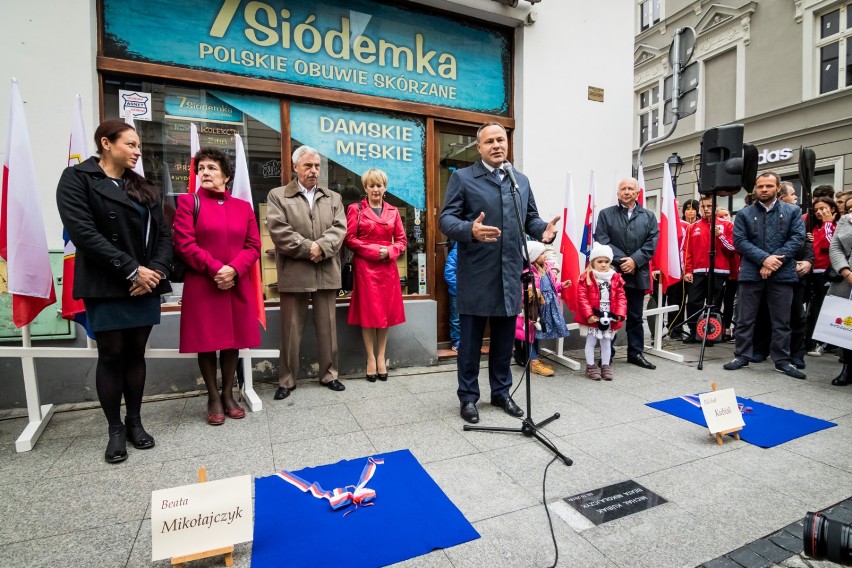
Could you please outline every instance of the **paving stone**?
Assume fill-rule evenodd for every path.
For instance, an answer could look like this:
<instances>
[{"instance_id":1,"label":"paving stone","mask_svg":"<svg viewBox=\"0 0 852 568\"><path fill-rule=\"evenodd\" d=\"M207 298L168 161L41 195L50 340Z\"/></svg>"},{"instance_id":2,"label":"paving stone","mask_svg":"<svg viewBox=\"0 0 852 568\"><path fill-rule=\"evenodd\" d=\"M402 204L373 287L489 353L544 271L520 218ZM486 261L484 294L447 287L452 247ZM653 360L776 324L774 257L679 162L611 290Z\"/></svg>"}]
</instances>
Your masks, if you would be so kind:
<instances>
[{"instance_id":1,"label":"paving stone","mask_svg":"<svg viewBox=\"0 0 852 568\"><path fill-rule=\"evenodd\" d=\"M745 568L770 568L773 564L772 562L764 558L749 548L747 547L743 547L730 553L728 556L738 564Z\"/></svg>"},{"instance_id":2,"label":"paving stone","mask_svg":"<svg viewBox=\"0 0 852 568\"><path fill-rule=\"evenodd\" d=\"M735 562L726 556L723 556L710 561L702 565L702 568L740 568L740 565Z\"/></svg>"},{"instance_id":3,"label":"paving stone","mask_svg":"<svg viewBox=\"0 0 852 568\"><path fill-rule=\"evenodd\" d=\"M793 555L787 550L775 544L766 538L762 538L746 546L764 558L774 563L778 563L788 558Z\"/></svg>"},{"instance_id":4,"label":"paving stone","mask_svg":"<svg viewBox=\"0 0 852 568\"><path fill-rule=\"evenodd\" d=\"M802 552L803 548L802 534L794 535L784 530L783 530L768 537L773 543L795 554L798 554Z\"/></svg>"}]
</instances>

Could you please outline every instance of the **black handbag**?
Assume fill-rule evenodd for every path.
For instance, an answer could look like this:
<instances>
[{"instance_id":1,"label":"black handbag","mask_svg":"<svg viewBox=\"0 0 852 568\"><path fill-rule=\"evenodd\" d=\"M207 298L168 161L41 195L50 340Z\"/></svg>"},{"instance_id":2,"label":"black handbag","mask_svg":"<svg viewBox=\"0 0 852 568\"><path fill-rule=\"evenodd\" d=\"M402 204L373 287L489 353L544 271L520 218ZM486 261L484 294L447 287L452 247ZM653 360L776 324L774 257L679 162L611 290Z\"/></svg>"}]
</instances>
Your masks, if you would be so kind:
<instances>
[{"instance_id":1,"label":"black handbag","mask_svg":"<svg viewBox=\"0 0 852 568\"><path fill-rule=\"evenodd\" d=\"M352 291L354 286L354 265L352 261L353 253L349 252L348 258L341 268L341 286L339 294L341 296ZM356 225L356 238L358 237L358 233L360 226L360 222L362 207L360 201L358 205L359 209Z\"/></svg>"},{"instance_id":2,"label":"black handbag","mask_svg":"<svg viewBox=\"0 0 852 568\"><path fill-rule=\"evenodd\" d=\"M172 282L184 282L185 277L188 267L177 250L173 248L172 262L170 268L170 275L169 280ZM196 225L200 209L200 201L199 197L195 192L192 195L194 199L193 220L193 228Z\"/></svg>"}]
</instances>

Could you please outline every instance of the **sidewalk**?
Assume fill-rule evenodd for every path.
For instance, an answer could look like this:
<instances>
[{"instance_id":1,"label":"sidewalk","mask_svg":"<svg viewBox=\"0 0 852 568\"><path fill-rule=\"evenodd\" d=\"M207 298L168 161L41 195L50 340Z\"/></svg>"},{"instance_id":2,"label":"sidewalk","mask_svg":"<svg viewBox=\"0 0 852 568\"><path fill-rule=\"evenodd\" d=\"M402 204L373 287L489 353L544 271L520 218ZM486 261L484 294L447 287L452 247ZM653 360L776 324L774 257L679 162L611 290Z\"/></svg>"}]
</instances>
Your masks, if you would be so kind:
<instances>
[{"instance_id":1,"label":"sidewalk","mask_svg":"<svg viewBox=\"0 0 852 568\"><path fill-rule=\"evenodd\" d=\"M479 532L483 538L408 561L402 566L423 568L480 567L544 567L553 562L553 549L542 499L542 474L552 455L533 439L517 434L464 432L459 417L454 365L396 370L385 384L350 378L341 394L304 380L286 401L273 401L274 385L258 384L264 410L216 428L206 425L204 396L145 403L142 418L157 442L156 448L142 452L129 446L129 460L114 466L102 461L107 433L99 408L56 413L33 452L15 454L14 441L26 425L25 418L0 420L0 564L12 566L125 567L150 566L150 491L196 482L198 466L206 466L209 480L247 474L260 476L408 447ZM636 568L734 566L728 554L800 520L806 512L825 508L852 497L852 389L830 386L840 367L834 355L807 359L807 381L794 380L774 371L772 363L755 364L731 373L720 366L732 357L730 344L709 348L703 372L695 370L698 347L669 346L684 354L689 362L678 364L655 358L656 372L627 365L620 349L613 382L594 382L558 366L555 378L532 377L534 419L540 420L558 411L562 417L546 427L546 434L575 464L570 467L554 462L547 475L547 503L631 478L669 501L664 505L578 532L554 513L553 526L559 546L559 566ZM706 430L650 408L644 403L707 390L714 379L721 388L734 387L739 395L836 422L839 426L766 450L733 439L718 447ZM485 403L480 402L481 426L518 425L515 420L487 404L487 370L480 377ZM235 566L250 566L250 543L236 546ZM790 566L805 566L800 557L774 561ZM213 559L190 564L191 568L224 565ZM514 398L524 408L526 397L523 384Z\"/></svg>"}]
</instances>

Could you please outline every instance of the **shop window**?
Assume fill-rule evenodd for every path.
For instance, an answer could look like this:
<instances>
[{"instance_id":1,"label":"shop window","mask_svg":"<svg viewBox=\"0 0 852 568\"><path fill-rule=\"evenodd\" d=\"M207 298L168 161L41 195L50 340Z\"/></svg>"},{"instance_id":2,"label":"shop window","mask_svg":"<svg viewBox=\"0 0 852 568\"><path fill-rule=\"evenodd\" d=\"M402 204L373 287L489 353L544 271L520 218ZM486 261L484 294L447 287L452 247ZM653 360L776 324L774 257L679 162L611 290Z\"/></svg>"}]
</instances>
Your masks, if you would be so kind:
<instances>
[{"instance_id":1,"label":"shop window","mask_svg":"<svg viewBox=\"0 0 852 568\"><path fill-rule=\"evenodd\" d=\"M660 21L662 8L661 7L662 0L643 0L639 2L640 21L641 31L646 30Z\"/></svg>"},{"instance_id":2,"label":"shop window","mask_svg":"<svg viewBox=\"0 0 852 568\"><path fill-rule=\"evenodd\" d=\"M639 116L639 145L644 144L647 140L656 138L659 134L660 112L660 86L656 85L639 93Z\"/></svg>"},{"instance_id":3,"label":"shop window","mask_svg":"<svg viewBox=\"0 0 852 568\"><path fill-rule=\"evenodd\" d=\"M819 29L816 42L817 77L819 86L819 94L827 93L852 86L852 3L846 3L820 15L816 19Z\"/></svg>"},{"instance_id":4,"label":"shop window","mask_svg":"<svg viewBox=\"0 0 852 568\"><path fill-rule=\"evenodd\" d=\"M306 144L320 152L322 163L319 184L341 194L345 207L360 200L365 196L361 180L362 174L370 168L382 169L388 176L387 202L397 207L402 218L408 243L407 251L396 260L403 294L427 294L426 238L428 218L426 214L426 193L424 172L425 148L425 126L422 120L406 115L363 111L350 108L293 102L290 107L291 150Z\"/></svg>"}]
</instances>

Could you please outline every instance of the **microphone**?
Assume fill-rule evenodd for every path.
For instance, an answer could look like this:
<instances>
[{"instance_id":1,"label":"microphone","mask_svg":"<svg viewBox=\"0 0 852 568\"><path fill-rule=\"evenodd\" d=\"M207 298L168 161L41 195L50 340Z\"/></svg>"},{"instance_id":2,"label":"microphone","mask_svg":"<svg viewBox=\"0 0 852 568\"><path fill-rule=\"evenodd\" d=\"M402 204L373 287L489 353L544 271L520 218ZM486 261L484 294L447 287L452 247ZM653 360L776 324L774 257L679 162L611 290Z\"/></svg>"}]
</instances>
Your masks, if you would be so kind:
<instances>
[{"instance_id":1,"label":"microphone","mask_svg":"<svg viewBox=\"0 0 852 568\"><path fill-rule=\"evenodd\" d=\"M502 166L502 170L506 173L511 181L513 186L515 190L520 190L519 185L515 173L514 169L511 163L505 162Z\"/></svg>"}]
</instances>

